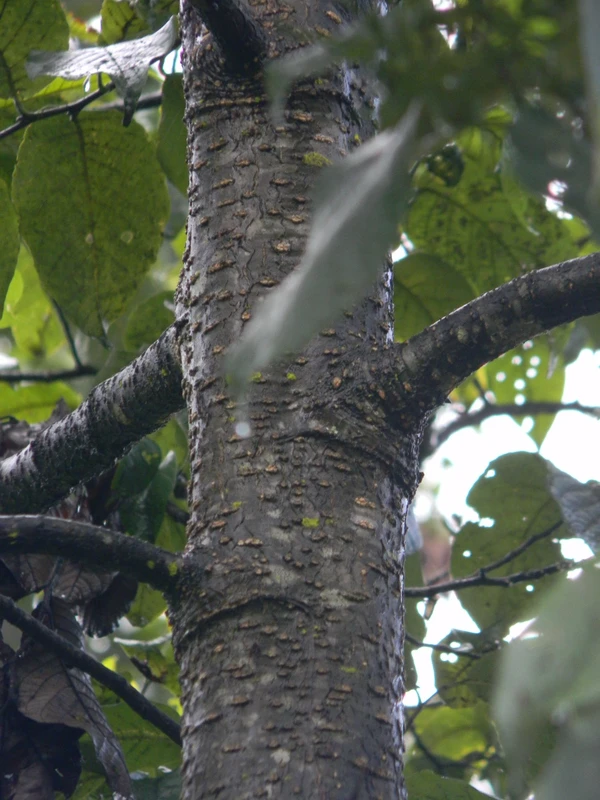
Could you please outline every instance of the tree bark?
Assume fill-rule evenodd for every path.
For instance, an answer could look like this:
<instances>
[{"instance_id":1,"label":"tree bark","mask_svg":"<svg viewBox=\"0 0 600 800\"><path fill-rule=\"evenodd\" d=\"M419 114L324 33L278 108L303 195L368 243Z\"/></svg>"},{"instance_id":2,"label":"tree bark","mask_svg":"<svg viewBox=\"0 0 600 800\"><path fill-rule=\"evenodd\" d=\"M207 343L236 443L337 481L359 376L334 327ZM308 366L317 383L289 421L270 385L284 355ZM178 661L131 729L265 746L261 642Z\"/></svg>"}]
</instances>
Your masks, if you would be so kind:
<instances>
[{"instance_id":1,"label":"tree bark","mask_svg":"<svg viewBox=\"0 0 600 800\"><path fill-rule=\"evenodd\" d=\"M188 585L172 615L175 647L181 667L185 798L305 797L310 798L382 798L402 796L402 572L404 516L418 482L418 453L423 414L395 427L369 372L370 359L388 343L392 328L389 277L385 275L371 298L320 335L291 363L254 376L246 404L252 435L244 440L235 431L240 411L228 398L222 359L266 294L299 262L308 232L311 190L317 175L314 152L334 161L371 133L370 123L361 124L359 78L349 72L295 88L282 125L272 125L260 82L236 77L216 44L202 33L196 12L188 3L181 14L191 180L188 242L178 298L184 390L190 418L191 479L187 558L198 558L207 572L202 587ZM253 4L252 12L268 34L268 56L293 48L312 31L334 30L341 19L328 4L297 2Z\"/></svg>"}]
</instances>

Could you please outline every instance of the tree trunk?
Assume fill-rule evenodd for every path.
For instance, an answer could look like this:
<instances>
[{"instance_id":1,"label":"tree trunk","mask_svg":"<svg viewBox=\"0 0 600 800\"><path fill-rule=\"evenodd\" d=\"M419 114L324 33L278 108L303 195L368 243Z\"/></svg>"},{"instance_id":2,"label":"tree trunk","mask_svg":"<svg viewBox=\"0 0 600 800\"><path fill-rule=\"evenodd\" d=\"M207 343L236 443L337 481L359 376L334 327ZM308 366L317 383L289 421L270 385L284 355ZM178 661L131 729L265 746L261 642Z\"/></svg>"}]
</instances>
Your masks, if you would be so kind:
<instances>
[{"instance_id":1,"label":"tree trunk","mask_svg":"<svg viewBox=\"0 0 600 800\"><path fill-rule=\"evenodd\" d=\"M382 798L402 796L402 569L404 517L418 481L419 421L399 429L385 412L369 363L391 334L391 293L387 273L369 300L315 337L305 352L289 364L255 376L248 392L249 439L238 436L235 424L240 411L228 398L222 359L266 294L298 264L308 234L311 190L323 159L336 160L372 131L361 126L357 98L364 94L350 73L296 87L281 125L273 125L261 85L228 73L221 51L202 32L196 12L187 4L182 15L190 175L190 211L187 248L178 297L185 393L190 419L191 489L187 552L205 565L206 578L201 586L189 586L171 615L183 689L184 791L185 798L303 797L308 798ZM297 45L298 24L306 31L335 28L339 17L328 6L297 1L285 4L253 3L253 13L270 35L269 55Z\"/></svg>"}]
</instances>

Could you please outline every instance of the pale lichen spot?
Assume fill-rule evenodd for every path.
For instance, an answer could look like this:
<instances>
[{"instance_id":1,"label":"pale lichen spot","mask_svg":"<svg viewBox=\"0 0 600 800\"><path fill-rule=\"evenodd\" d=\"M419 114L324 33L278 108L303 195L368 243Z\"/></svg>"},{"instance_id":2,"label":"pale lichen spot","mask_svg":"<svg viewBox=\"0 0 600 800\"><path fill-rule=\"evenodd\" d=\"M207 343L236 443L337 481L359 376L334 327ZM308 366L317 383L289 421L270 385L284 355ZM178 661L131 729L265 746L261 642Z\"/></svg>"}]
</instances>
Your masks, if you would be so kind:
<instances>
[{"instance_id":1,"label":"pale lichen spot","mask_svg":"<svg viewBox=\"0 0 600 800\"><path fill-rule=\"evenodd\" d=\"M289 763L291 756L290 751L283 748L278 748L271 753L271 756L278 765L286 765Z\"/></svg>"},{"instance_id":2,"label":"pale lichen spot","mask_svg":"<svg viewBox=\"0 0 600 800\"><path fill-rule=\"evenodd\" d=\"M128 230L127 231L123 231L120 236L121 242L122 240L125 244L129 244L133 241L134 235L133 231Z\"/></svg>"},{"instance_id":3,"label":"pale lichen spot","mask_svg":"<svg viewBox=\"0 0 600 800\"><path fill-rule=\"evenodd\" d=\"M463 327L459 327L456 331L456 336L459 342L463 344L467 343L469 339L469 334L467 330Z\"/></svg>"}]
</instances>

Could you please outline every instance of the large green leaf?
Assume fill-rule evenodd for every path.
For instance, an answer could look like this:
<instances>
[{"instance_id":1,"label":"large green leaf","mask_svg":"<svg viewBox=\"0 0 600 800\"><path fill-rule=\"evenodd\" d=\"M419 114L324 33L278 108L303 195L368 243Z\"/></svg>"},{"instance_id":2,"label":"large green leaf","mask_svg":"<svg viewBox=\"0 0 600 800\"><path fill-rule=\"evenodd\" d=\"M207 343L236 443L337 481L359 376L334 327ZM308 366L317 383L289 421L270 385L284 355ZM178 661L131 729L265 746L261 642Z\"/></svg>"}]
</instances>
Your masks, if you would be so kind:
<instances>
[{"instance_id":1,"label":"large green leaf","mask_svg":"<svg viewBox=\"0 0 600 800\"><path fill-rule=\"evenodd\" d=\"M41 81L33 82L28 78L25 68L26 59L32 49L59 50L67 50L69 35L69 27L59 0L4 0L1 11L0 38L0 97L13 97L24 92L30 93L41 85Z\"/></svg>"},{"instance_id":2,"label":"large green leaf","mask_svg":"<svg viewBox=\"0 0 600 800\"><path fill-rule=\"evenodd\" d=\"M577 256L577 249L566 235L563 221L550 213L541 201L523 193L518 214L515 210L517 188L513 185L508 196L497 166L498 139L490 133L475 143L473 129L464 133L465 146L462 150L464 165L459 181L449 180L446 170L440 172L439 163L429 158L421 164L415 174L416 197L411 205L404 231L419 250L438 257L464 277L478 294L493 288L521 274L523 270L546 266Z\"/></svg>"},{"instance_id":3,"label":"large green leaf","mask_svg":"<svg viewBox=\"0 0 600 800\"><path fill-rule=\"evenodd\" d=\"M322 326L333 321L343 310L351 308L373 282L381 269L387 253L397 239L397 224L408 199L408 170L414 155L414 138L419 117L418 108L414 106L397 128L379 135L323 175L317 199L313 225L304 256L299 266L264 302L245 330L241 340L228 358L228 368L239 390L252 374L286 352L299 348Z\"/></svg>"},{"instance_id":4,"label":"large green leaf","mask_svg":"<svg viewBox=\"0 0 600 800\"><path fill-rule=\"evenodd\" d=\"M85 332L98 336L103 333L103 320L114 320L124 309L156 255L161 242L161 232L168 215L168 198L163 176L144 130L136 123L124 129L118 112L98 112L73 119L57 117L30 126L22 144L13 182L13 198L21 219L21 231L33 254L42 283L68 316Z\"/></svg>"},{"instance_id":5,"label":"large green leaf","mask_svg":"<svg viewBox=\"0 0 600 800\"><path fill-rule=\"evenodd\" d=\"M466 501L479 513L481 524L466 523L458 535L453 549L452 574L458 578L477 573L521 545L530 537L543 533L561 522L560 509L550 493L547 483L547 466L545 460L535 454L523 453L511 453L491 462L483 475L471 489ZM554 582L556 576L549 576L541 582L529 584L524 581L509 587L482 586L460 590L461 601L481 629L494 628L500 637L506 635L511 624L530 617L539 593ZM500 566L490 574L496 577L538 568L559 561L562 555L556 537L565 537L565 530L562 526L553 533L538 540L509 562Z\"/></svg>"},{"instance_id":6,"label":"large green leaf","mask_svg":"<svg viewBox=\"0 0 600 800\"><path fill-rule=\"evenodd\" d=\"M9 191L5 182L0 179L0 217L2 221L0 225L0 307L3 308L8 289L14 274L20 247L20 241L18 219L10 199Z\"/></svg>"},{"instance_id":7,"label":"large green leaf","mask_svg":"<svg viewBox=\"0 0 600 800\"><path fill-rule=\"evenodd\" d=\"M164 459L147 487L142 493L132 497L127 497L119 506L121 522L125 531L131 535L149 542L154 543L161 527L168 500L173 490L177 472L177 465L174 453L170 452ZM150 440L145 440L150 444Z\"/></svg>"},{"instance_id":8,"label":"large green leaf","mask_svg":"<svg viewBox=\"0 0 600 800\"><path fill-rule=\"evenodd\" d=\"M471 287L462 275L438 257L422 253L414 253L394 264L394 294L395 336L397 341L402 341L407 339L450 312L473 299L474 293Z\"/></svg>"},{"instance_id":9,"label":"large green leaf","mask_svg":"<svg viewBox=\"0 0 600 800\"><path fill-rule=\"evenodd\" d=\"M590 800L596 797L600 780L600 762L597 755L600 744L600 685L598 681L600 666L600 640L596 633L600 623L600 573L593 567L573 581L563 580L558 588L547 597L534 624L535 635L510 644L506 652L496 692L495 711L508 761L511 767L513 791L523 792L529 761L545 741L555 739L554 750L542 747L546 760L535 787L536 800Z\"/></svg>"},{"instance_id":10,"label":"large green leaf","mask_svg":"<svg viewBox=\"0 0 600 800\"><path fill-rule=\"evenodd\" d=\"M187 132L183 121L184 109L184 98L181 74L167 75L163 85L162 96L161 118L158 130L157 153L158 159L168 178L182 193L187 196L188 186L188 171L186 158L187 140Z\"/></svg>"}]
</instances>

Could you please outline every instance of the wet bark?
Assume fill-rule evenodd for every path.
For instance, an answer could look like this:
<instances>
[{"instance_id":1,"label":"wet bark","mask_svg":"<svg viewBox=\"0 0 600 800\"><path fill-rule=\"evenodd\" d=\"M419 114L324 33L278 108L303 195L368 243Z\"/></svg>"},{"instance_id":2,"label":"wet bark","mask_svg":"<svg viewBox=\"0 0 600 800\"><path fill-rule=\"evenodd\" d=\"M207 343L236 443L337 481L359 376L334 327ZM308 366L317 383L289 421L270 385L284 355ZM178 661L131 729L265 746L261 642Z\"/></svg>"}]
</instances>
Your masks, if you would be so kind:
<instances>
[{"instance_id":1,"label":"wet bark","mask_svg":"<svg viewBox=\"0 0 600 800\"><path fill-rule=\"evenodd\" d=\"M222 358L267 294L299 263L309 229L311 192L323 158L335 161L372 132L359 100L369 94L356 75L347 72L295 88L282 125L271 122L260 79L245 80L229 70L217 45L201 33L200 20L189 4L181 14L191 175L188 241L178 299L184 391L189 412L192 471L187 553L207 569L203 586L188 585L171 617L183 691L184 796L188 798L302 797L309 798L385 798L402 796L402 572L404 516L418 481L418 451L423 417L406 415L400 427L387 410L369 367L392 333L389 276L385 274L366 302L317 336L301 356L253 379L246 409L237 408L227 395ZM342 19L340 10L299 0L295 3L255 2L251 9L268 34L268 56L295 47L307 32L334 29ZM235 430L242 411L250 420L251 436L242 440Z\"/></svg>"}]
</instances>

